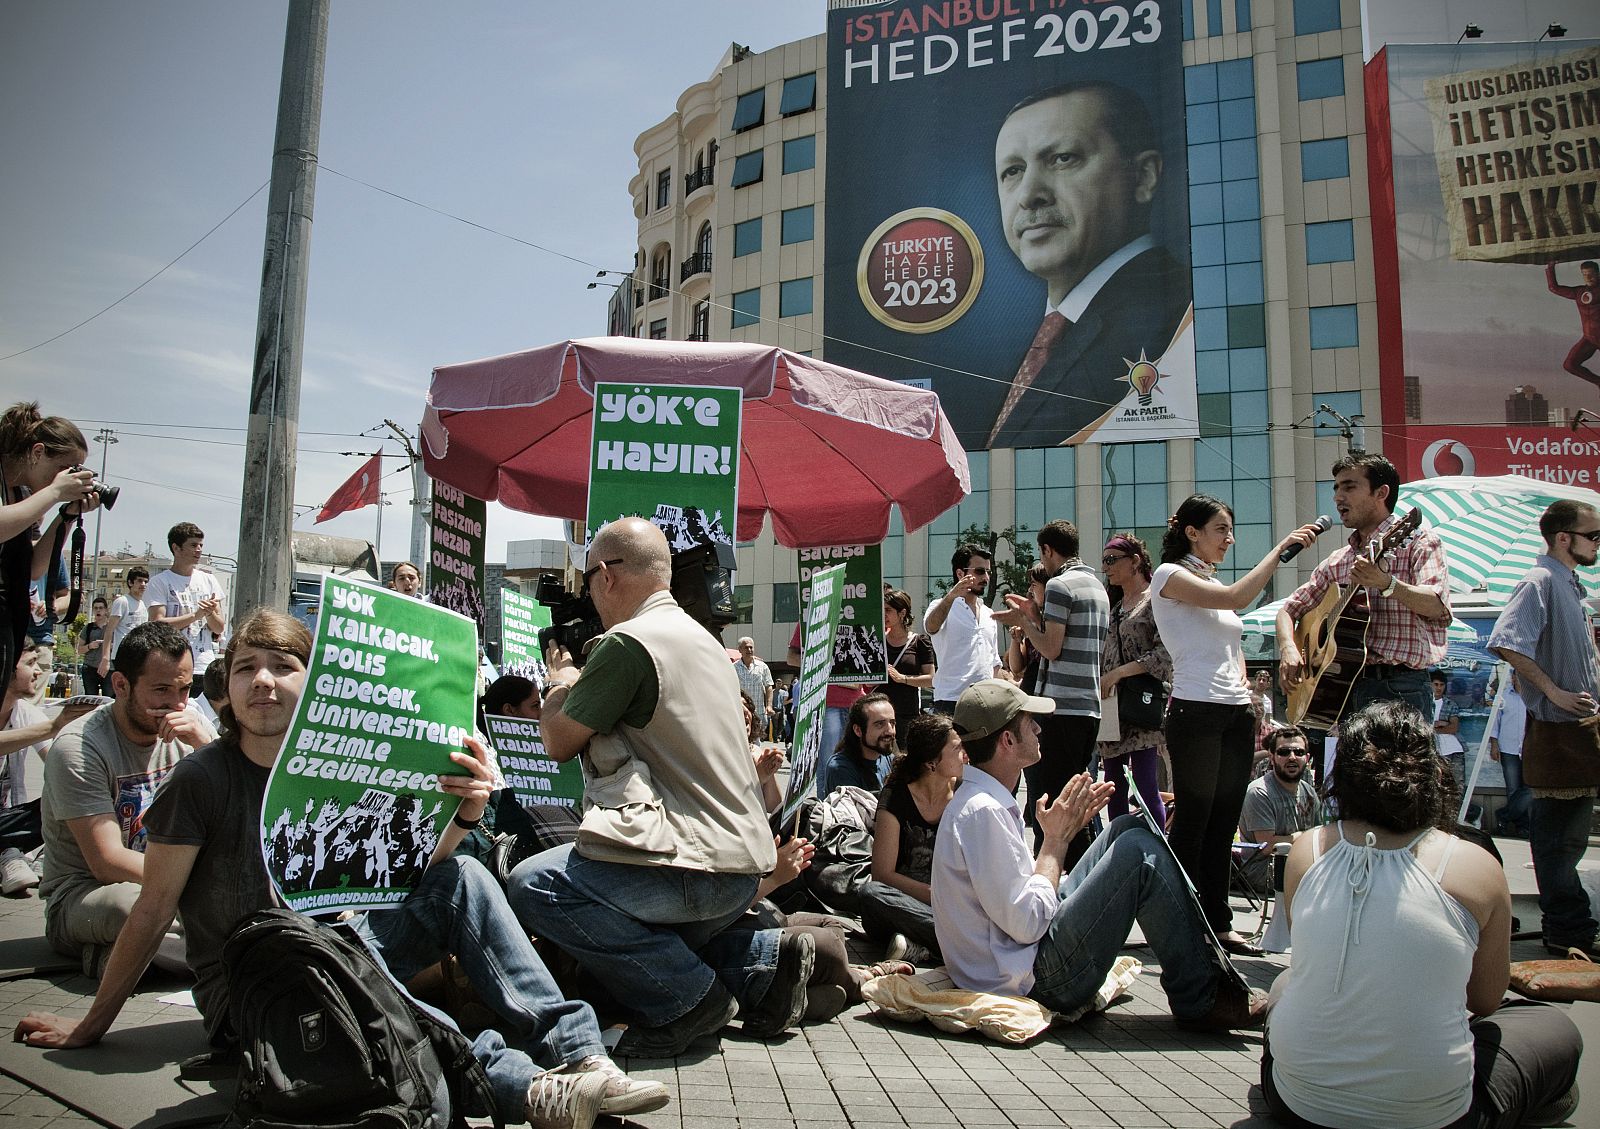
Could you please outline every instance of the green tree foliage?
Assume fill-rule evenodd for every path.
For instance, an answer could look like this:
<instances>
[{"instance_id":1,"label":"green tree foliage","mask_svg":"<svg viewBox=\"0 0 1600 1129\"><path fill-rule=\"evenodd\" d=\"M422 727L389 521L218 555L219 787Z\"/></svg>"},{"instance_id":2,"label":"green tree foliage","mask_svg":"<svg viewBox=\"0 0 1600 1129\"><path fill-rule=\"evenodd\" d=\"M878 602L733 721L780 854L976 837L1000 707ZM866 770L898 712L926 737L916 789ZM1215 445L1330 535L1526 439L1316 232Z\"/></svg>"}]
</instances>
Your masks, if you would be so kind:
<instances>
[{"instance_id":1,"label":"green tree foliage","mask_svg":"<svg viewBox=\"0 0 1600 1129\"><path fill-rule=\"evenodd\" d=\"M1025 536L1020 537L1015 524L993 532L987 524L972 523L958 532L956 542L958 546L969 542L981 545L996 544L995 576L994 581L995 594L1002 596L1009 593L1026 594L1028 582L1028 571L1037 561L1036 546L1032 539ZM938 599L948 592L954 580L947 575L936 581L936 591L928 593L929 600ZM1004 559L1004 550L998 546L1003 542L1010 550L1010 560ZM930 572L936 562L930 562Z\"/></svg>"}]
</instances>

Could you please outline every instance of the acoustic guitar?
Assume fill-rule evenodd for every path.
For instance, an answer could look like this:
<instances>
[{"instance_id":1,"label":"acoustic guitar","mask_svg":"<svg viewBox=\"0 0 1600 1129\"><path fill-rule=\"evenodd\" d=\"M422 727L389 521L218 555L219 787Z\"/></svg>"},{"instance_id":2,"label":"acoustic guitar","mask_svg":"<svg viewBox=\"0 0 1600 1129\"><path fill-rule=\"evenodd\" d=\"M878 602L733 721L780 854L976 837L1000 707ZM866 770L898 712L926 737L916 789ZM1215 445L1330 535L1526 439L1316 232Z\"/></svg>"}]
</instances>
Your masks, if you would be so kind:
<instances>
[{"instance_id":1,"label":"acoustic guitar","mask_svg":"<svg viewBox=\"0 0 1600 1129\"><path fill-rule=\"evenodd\" d=\"M1370 622L1370 609L1366 589L1354 583L1344 588L1332 583L1318 604L1307 611L1295 626L1292 638L1301 655L1307 677L1286 690L1288 718L1291 724L1327 729L1335 725L1346 706L1351 690L1368 662L1366 638ZM1366 549L1364 558L1378 564L1411 539L1421 525L1420 511L1413 509Z\"/></svg>"}]
</instances>

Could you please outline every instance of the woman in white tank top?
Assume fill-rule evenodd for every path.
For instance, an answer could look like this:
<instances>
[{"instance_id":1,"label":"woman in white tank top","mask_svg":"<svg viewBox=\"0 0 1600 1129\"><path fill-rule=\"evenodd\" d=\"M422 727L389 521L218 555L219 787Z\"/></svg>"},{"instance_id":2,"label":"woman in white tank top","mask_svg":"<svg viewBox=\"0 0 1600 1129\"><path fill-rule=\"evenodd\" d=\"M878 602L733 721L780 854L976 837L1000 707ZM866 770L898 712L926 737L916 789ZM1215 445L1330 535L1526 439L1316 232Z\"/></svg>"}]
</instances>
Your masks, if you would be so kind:
<instances>
[{"instance_id":1,"label":"woman in white tank top","mask_svg":"<svg viewBox=\"0 0 1600 1129\"><path fill-rule=\"evenodd\" d=\"M1261 1084L1277 1120L1292 1127L1403 1129L1557 1124L1576 1107L1575 1079L1582 1039L1563 1011L1524 1001L1502 1007L1509 965L1510 897L1502 867L1486 851L1432 828L1449 817L1453 787L1432 745L1432 725L1407 704L1390 701L1369 707L1344 720L1329 788L1345 819L1299 838L1288 857L1284 900L1290 912L1292 967L1275 986Z\"/></svg>"}]
</instances>

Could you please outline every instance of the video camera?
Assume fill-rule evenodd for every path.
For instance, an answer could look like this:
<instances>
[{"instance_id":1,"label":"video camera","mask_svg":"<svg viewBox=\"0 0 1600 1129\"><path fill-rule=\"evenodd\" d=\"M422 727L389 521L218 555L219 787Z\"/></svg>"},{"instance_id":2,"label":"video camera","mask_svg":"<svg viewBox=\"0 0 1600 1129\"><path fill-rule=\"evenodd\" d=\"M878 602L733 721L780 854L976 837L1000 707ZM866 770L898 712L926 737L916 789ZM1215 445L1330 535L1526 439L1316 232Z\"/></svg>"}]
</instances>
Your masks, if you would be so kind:
<instances>
[{"instance_id":1,"label":"video camera","mask_svg":"<svg viewBox=\"0 0 1600 1129\"><path fill-rule=\"evenodd\" d=\"M738 612L732 581L735 559L733 547L719 541L671 553L672 580L669 588L676 603L720 641L720 628L737 621ZM551 609L552 624L537 632L541 656L547 654L550 643L557 643L568 651L575 666L582 667L586 661L584 647L606 631L588 594L568 592L557 575L541 574L534 597L542 605Z\"/></svg>"},{"instance_id":2,"label":"video camera","mask_svg":"<svg viewBox=\"0 0 1600 1129\"><path fill-rule=\"evenodd\" d=\"M574 664L580 668L586 663L585 646L605 630L592 601L586 593L572 593L565 589L559 576L547 573L540 576L535 595L537 602L550 609L552 624L539 630L538 641L541 657L547 655L550 644L555 643L568 651Z\"/></svg>"},{"instance_id":3,"label":"video camera","mask_svg":"<svg viewBox=\"0 0 1600 1129\"><path fill-rule=\"evenodd\" d=\"M113 509L120 493L120 487L114 486L96 481L91 485L91 489L99 498L101 505L107 510ZM81 465L77 465L69 469L74 473L88 471L93 474L92 468Z\"/></svg>"}]
</instances>

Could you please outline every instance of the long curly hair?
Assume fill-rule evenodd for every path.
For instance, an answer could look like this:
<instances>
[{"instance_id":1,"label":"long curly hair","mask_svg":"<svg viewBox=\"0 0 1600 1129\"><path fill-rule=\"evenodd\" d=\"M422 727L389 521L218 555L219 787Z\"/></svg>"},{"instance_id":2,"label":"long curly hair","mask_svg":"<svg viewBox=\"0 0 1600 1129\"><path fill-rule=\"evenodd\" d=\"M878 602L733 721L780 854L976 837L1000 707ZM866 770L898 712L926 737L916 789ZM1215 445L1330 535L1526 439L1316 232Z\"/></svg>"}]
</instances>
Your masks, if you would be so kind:
<instances>
[{"instance_id":1,"label":"long curly hair","mask_svg":"<svg viewBox=\"0 0 1600 1129\"><path fill-rule=\"evenodd\" d=\"M1344 818L1364 821L1389 831L1404 833L1431 827L1453 829L1457 794L1453 778L1435 750L1432 723L1410 705L1396 700L1370 705L1341 720L1336 759L1326 788Z\"/></svg>"}]
</instances>

